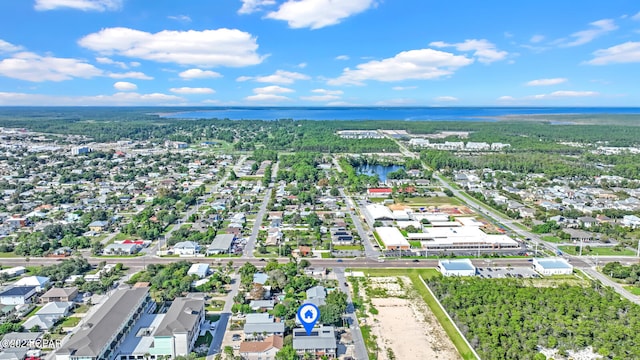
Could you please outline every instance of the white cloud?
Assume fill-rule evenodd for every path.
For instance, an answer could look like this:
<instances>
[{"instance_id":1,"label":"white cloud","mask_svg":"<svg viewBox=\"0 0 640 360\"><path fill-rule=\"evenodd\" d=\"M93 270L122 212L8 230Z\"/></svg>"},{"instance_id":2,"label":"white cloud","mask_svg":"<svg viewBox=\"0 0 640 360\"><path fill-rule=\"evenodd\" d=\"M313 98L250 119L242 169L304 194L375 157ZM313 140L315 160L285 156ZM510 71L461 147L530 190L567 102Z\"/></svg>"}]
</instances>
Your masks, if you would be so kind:
<instances>
[{"instance_id":1,"label":"white cloud","mask_svg":"<svg viewBox=\"0 0 640 360\"><path fill-rule=\"evenodd\" d=\"M115 61L107 57L97 57L95 61L101 64L114 65L119 67L123 69L128 69L129 66L125 63L123 62Z\"/></svg>"},{"instance_id":2,"label":"white cloud","mask_svg":"<svg viewBox=\"0 0 640 360\"><path fill-rule=\"evenodd\" d=\"M258 82L266 83L285 84L291 84L298 80L307 80L311 78L304 74L295 72L291 72L282 70L277 70L274 74L266 76L251 77L247 76L239 76L236 80L240 82L251 80Z\"/></svg>"},{"instance_id":3,"label":"white cloud","mask_svg":"<svg viewBox=\"0 0 640 360\"><path fill-rule=\"evenodd\" d=\"M113 86L116 90L123 91L132 91L137 90L137 85L133 83L127 82L115 82Z\"/></svg>"},{"instance_id":4,"label":"white cloud","mask_svg":"<svg viewBox=\"0 0 640 360\"><path fill-rule=\"evenodd\" d=\"M473 51L473 56L477 57L479 62L486 63L490 63L504 59L509 54L505 51L498 50L494 44L484 39L476 40L478 39L468 39L461 43L447 43L440 41L430 43L430 46L441 48L446 47L453 47L462 52L466 52Z\"/></svg>"},{"instance_id":5,"label":"white cloud","mask_svg":"<svg viewBox=\"0 0 640 360\"><path fill-rule=\"evenodd\" d=\"M271 86L263 87L259 88L255 88L254 87L253 92L257 94L273 94L290 93L295 91L292 89L274 85Z\"/></svg>"},{"instance_id":6,"label":"white cloud","mask_svg":"<svg viewBox=\"0 0 640 360\"><path fill-rule=\"evenodd\" d=\"M37 106L117 106L140 105L175 105L184 102L185 98L159 93L145 94L141 94L133 92L121 92L110 95L84 96L56 96L40 94L35 94L4 92L0 92L0 105Z\"/></svg>"},{"instance_id":7,"label":"white cloud","mask_svg":"<svg viewBox=\"0 0 640 360\"><path fill-rule=\"evenodd\" d=\"M351 16L362 12L376 5L376 0L290 0L280 5L279 10L268 13L266 17L272 19L287 21L290 28L304 28L319 29L327 26L334 25Z\"/></svg>"},{"instance_id":8,"label":"white cloud","mask_svg":"<svg viewBox=\"0 0 640 360\"><path fill-rule=\"evenodd\" d=\"M167 16L168 19L174 20L187 23L187 22L191 22L193 20L187 15L177 15L175 16Z\"/></svg>"},{"instance_id":9,"label":"white cloud","mask_svg":"<svg viewBox=\"0 0 640 360\"><path fill-rule=\"evenodd\" d=\"M462 55L456 55L446 52L430 49L421 49L402 52L391 58L380 60L376 60L357 65L356 69L345 68L341 76L335 79L331 79L327 82L331 85L336 85L349 84L360 85L367 80L373 80L389 82L410 79L434 79L452 74L457 69L471 64L474 61Z\"/></svg>"},{"instance_id":10,"label":"white cloud","mask_svg":"<svg viewBox=\"0 0 640 360\"><path fill-rule=\"evenodd\" d=\"M250 14L259 11L261 11L263 7L275 5L276 4L275 0L241 0L243 4L241 8L238 10L238 14Z\"/></svg>"},{"instance_id":11,"label":"white cloud","mask_svg":"<svg viewBox=\"0 0 640 360\"><path fill-rule=\"evenodd\" d=\"M599 92L589 91L573 91L566 90L562 91L557 91L547 94L542 94L526 97L532 99L543 99L562 98L585 97L590 97L599 95Z\"/></svg>"},{"instance_id":12,"label":"white cloud","mask_svg":"<svg viewBox=\"0 0 640 360\"><path fill-rule=\"evenodd\" d=\"M637 21L640 21L640 12L637 13L630 18Z\"/></svg>"},{"instance_id":13,"label":"white cloud","mask_svg":"<svg viewBox=\"0 0 640 360\"><path fill-rule=\"evenodd\" d=\"M401 91L415 89L418 87L416 86L396 86L391 88L393 89L391 90L397 91Z\"/></svg>"},{"instance_id":14,"label":"white cloud","mask_svg":"<svg viewBox=\"0 0 640 360\"><path fill-rule=\"evenodd\" d=\"M291 99L285 96L278 95L272 94L258 94L254 95L245 97L245 100L249 101L264 102L276 102L287 101L291 100Z\"/></svg>"},{"instance_id":15,"label":"white cloud","mask_svg":"<svg viewBox=\"0 0 640 360\"><path fill-rule=\"evenodd\" d=\"M70 8L85 11L101 11L99 12L118 10L122 7L122 0L36 0L34 7L36 10L41 11L53 10L61 8Z\"/></svg>"},{"instance_id":16,"label":"white cloud","mask_svg":"<svg viewBox=\"0 0 640 360\"><path fill-rule=\"evenodd\" d=\"M596 38L607 33L619 29L612 19L603 19L588 24L593 27L590 29L581 31L571 34L571 37L575 39L570 42L561 45L568 47L582 45L590 42Z\"/></svg>"},{"instance_id":17,"label":"white cloud","mask_svg":"<svg viewBox=\"0 0 640 360\"><path fill-rule=\"evenodd\" d=\"M174 93L181 94L211 94L215 93L215 90L210 88L205 88L199 87L201 88L185 87L181 87L179 88L171 88L170 91Z\"/></svg>"},{"instance_id":18,"label":"white cloud","mask_svg":"<svg viewBox=\"0 0 640 360\"><path fill-rule=\"evenodd\" d=\"M434 97L434 101L441 102L455 102L459 101L459 99L455 97L451 96L440 96L435 98Z\"/></svg>"},{"instance_id":19,"label":"white cloud","mask_svg":"<svg viewBox=\"0 0 640 360\"><path fill-rule=\"evenodd\" d=\"M117 79L125 79L129 78L130 79L149 80L153 80L154 78L145 74L141 72L137 72L131 71L132 72L120 73L111 73L108 75L110 78Z\"/></svg>"},{"instance_id":20,"label":"white cloud","mask_svg":"<svg viewBox=\"0 0 640 360\"><path fill-rule=\"evenodd\" d=\"M594 65L604 65L616 63L633 63L640 62L640 42L628 42L613 46L606 49L601 49L594 52L594 58L586 63Z\"/></svg>"},{"instance_id":21,"label":"white cloud","mask_svg":"<svg viewBox=\"0 0 640 360\"><path fill-rule=\"evenodd\" d=\"M305 96L301 96L300 99L310 101L318 102L322 102L333 101L338 100L343 93L343 91L339 90L313 89L311 92L319 95Z\"/></svg>"},{"instance_id":22,"label":"white cloud","mask_svg":"<svg viewBox=\"0 0 640 360\"><path fill-rule=\"evenodd\" d=\"M531 43L539 43L543 41L545 37L542 35L533 35L530 40Z\"/></svg>"},{"instance_id":23,"label":"white cloud","mask_svg":"<svg viewBox=\"0 0 640 360\"><path fill-rule=\"evenodd\" d=\"M82 60L71 58L58 58L50 56L42 56L29 52L15 53L12 58L6 58L0 61L0 75L12 78L34 82L53 81L60 81L69 80L75 78L90 78L102 75L103 71L88 63Z\"/></svg>"},{"instance_id":24,"label":"white cloud","mask_svg":"<svg viewBox=\"0 0 640 360\"><path fill-rule=\"evenodd\" d=\"M133 61L128 64L132 67L137 67L141 65L141 63L139 62Z\"/></svg>"},{"instance_id":25,"label":"white cloud","mask_svg":"<svg viewBox=\"0 0 640 360\"><path fill-rule=\"evenodd\" d=\"M514 97L510 96L502 96L497 99L499 101L515 101L516 99Z\"/></svg>"},{"instance_id":26,"label":"white cloud","mask_svg":"<svg viewBox=\"0 0 640 360\"><path fill-rule=\"evenodd\" d=\"M302 69L306 68L308 64L305 62L301 62L303 63L299 63L297 66L297 67Z\"/></svg>"},{"instance_id":27,"label":"white cloud","mask_svg":"<svg viewBox=\"0 0 640 360\"><path fill-rule=\"evenodd\" d=\"M214 71L208 70L203 70L195 68L191 69L189 69L179 73L179 75L182 79L197 79L214 78L218 78L223 76L219 73Z\"/></svg>"},{"instance_id":28,"label":"white cloud","mask_svg":"<svg viewBox=\"0 0 640 360\"><path fill-rule=\"evenodd\" d=\"M351 58L347 55L340 55L335 58L337 60L348 60Z\"/></svg>"},{"instance_id":29,"label":"white cloud","mask_svg":"<svg viewBox=\"0 0 640 360\"><path fill-rule=\"evenodd\" d=\"M258 45L255 37L248 33L235 29L222 28L217 30L189 31L176 31L166 30L156 33L152 33L122 27L118 28L107 28L95 33L89 34L78 41L79 45L105 55L115 54L129 57L168 63L174 63L187 65L239 67L260 64L265 57L257 54Z\"/></svg>"},{"instance_id":30,"label":"white cloud","mask_svg":"<svg viewBox=\"0 0 640 360\"><path fill-rule=\"evenodd\" d=\"M22 50L22 47L14 45L1 39L0 40L0 53L7 53L16 52Z\"/></svg>"},{"instance_id":31,"label":"white cloud","mask_svg":"<svg viewBox=\"0 0 640 360\"><path fill-rule=\"evenodd\" d=\"M565 78L548 78L544 79L541 79L531 80L524 85L529 86L546 86L555 85L567 82L568 80Z\"/></svg>"}]
</instances>

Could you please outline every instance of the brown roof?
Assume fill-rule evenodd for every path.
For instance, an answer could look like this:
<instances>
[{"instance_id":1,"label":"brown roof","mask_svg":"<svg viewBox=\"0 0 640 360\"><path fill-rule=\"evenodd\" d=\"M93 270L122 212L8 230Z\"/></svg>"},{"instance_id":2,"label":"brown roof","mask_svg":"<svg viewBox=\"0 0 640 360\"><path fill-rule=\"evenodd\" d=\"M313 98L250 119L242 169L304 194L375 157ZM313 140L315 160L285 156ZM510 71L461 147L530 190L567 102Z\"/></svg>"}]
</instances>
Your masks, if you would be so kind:
<instances>
[{"instance_id":1,"label":"brown roof","mask_svg":"<svg viewBox=\"0 0 640 360\"><path fill-rule=\"evenodd\" d=\"M268 337L263 341L254 341L250 342L244 341L240 344L240 353L259 353L267 351L272 348L275 348L279 350L283 347L283 339L281 336L273 335Z\"/></svg>"},{"instance_id":2,"label":"brown roof","mask_svg":"<svg viewBox=\"0 0 640 360\"><path fill-rule=\"evenodd\" d=\"M133 286L133 288L140 288L149 287L150 285L150 283L148 282L136 282Z\"/></svg>"}]
</instances>

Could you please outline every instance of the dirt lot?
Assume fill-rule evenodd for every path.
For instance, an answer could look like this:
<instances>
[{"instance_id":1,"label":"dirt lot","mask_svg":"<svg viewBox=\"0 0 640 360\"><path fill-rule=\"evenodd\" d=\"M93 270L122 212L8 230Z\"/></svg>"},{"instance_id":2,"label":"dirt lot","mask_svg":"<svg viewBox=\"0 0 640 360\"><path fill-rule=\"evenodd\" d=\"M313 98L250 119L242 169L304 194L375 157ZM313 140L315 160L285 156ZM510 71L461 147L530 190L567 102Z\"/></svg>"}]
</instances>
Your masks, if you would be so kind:
<instances>
[{"instance_id":1,"label":"dirt lot","mask_svg":"<svg viewBox=\"0 0 640 360\"><path fill-rule=\"evenodd\" d=\"M419 298L415 292L405 290L412 286L408 278L387 277L389 278L369 278L370 294L379 294L370 299L373 306L378 311L378 315L369 315L366 321L372 328L372 334L376 336L380 350L378 355L381 360L399 359L407 360L414 359L460 359L458 352L433 314L423 300Z\"/></svg>"}]
</instances>

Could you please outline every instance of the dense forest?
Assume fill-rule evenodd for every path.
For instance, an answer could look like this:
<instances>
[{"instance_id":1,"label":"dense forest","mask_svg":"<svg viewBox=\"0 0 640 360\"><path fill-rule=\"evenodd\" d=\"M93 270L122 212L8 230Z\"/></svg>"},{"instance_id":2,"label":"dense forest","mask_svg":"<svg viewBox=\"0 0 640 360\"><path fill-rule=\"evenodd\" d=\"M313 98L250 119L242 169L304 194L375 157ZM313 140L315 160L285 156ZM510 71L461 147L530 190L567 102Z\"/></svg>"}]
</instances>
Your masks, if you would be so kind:
<instances>
[{"instance_id":1,"label":"dense forest","mask_svg":"<svg viewBox=\"0 0 640 360\"><path fill-rule=\"evenodd\" d=\"M510 279L440 278L429 279L428 284L482 359L540 359L539 348L558 349L562 355L569 350L579 350L591 346L595 352L607 359L640 359L640 349L637 345L640 341L640 307L619 296L611 289L594 284L590 287L562 285L556 288L548 287L529 286L522 280Z\"/></svg>"}]
</instances>

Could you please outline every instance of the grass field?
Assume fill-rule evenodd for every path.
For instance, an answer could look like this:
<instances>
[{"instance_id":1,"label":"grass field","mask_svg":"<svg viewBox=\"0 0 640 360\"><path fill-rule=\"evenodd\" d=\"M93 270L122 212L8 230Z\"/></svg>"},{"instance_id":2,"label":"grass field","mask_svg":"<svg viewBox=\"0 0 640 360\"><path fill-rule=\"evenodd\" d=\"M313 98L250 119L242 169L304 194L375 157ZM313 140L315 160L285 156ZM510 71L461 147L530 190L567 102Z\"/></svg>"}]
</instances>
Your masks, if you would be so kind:
<instances>
[{"instance_id":1,"label":"grass field","mask_svg":"<svg viewBox=\"0 0 640 360\"><path fill-rule=\"evenodd\" d=\"M0 252L0 258L15 258L20 257L13 252Z\"/></svg>"},{"instance_id":2,"label":"grass field","mask_svg":"<svg viewBox=\"0 0 640 360\"><path fill-rule=\"evenodd\" d=\"M81 319L78 317L69 317L65 319L61 324L62 327L74 327L79 323Z\"/></svg>"},{"instance_id":3,"label":"grass field","mask_svg":"<svg viewBox=\"0 0 640 360\"><path fill-rule=\"evenodd\" d=\"M562 241L563 240L556 236L541 236L542 240L549 242L557 243L561 243Z\"/></svg>"},{"instance_id":4,"label":"grass field","mask_svg":"<svg viewBox=\"0 0 640 360\"><path fill-rule=\"evenodd\" d=\"M586 255L593 256L597 255L602 256L632 256L636 255L636 251L628 249L624 249L620 251L616 251L613 247L591 247L591 251L587 251L584 247L581 255ZM559 246L558 248L562 251L568 254L573 255L577 255L580 251L576 251L576 246Z\"/></svg>"},{"instance_id":5,"label":"grass field","mask_svg":"<svg viewBox=\"0 0 640 360\"><path fill-rule=\"evenodd\" d=\"M640 296L640 287L632 286L625 286L625 289L634 295L639 296Z\"/></svg>"},{"instance_id":6,"label":"grass field","mask_svg":"<svg viewBox=\"0 0 640 360\"><path fill-rule=\"evenodd\" d=\"M431 277L440 275L436 269L366 269L362 272L370 276L381 276L385 277L392 276L406 276L410 278L414 287L418 292L434 314L444 329L463 359L477 359L470 348L469 348L461 334L457 331L452 322L450 321L445 312L438 304L436 300L430 293L421 280L420 277L427 279Z\"/></svg>"},{"instance_id":7,"label":"grass field","mask_svg":"<svg viewBox=\"0 0 640 360\"><path fill-rule=\"evenodd\" d=\"M332 247L335 250L360 250L363 248L359 245L337 245Z\"/></svg>"}]
</instances>

